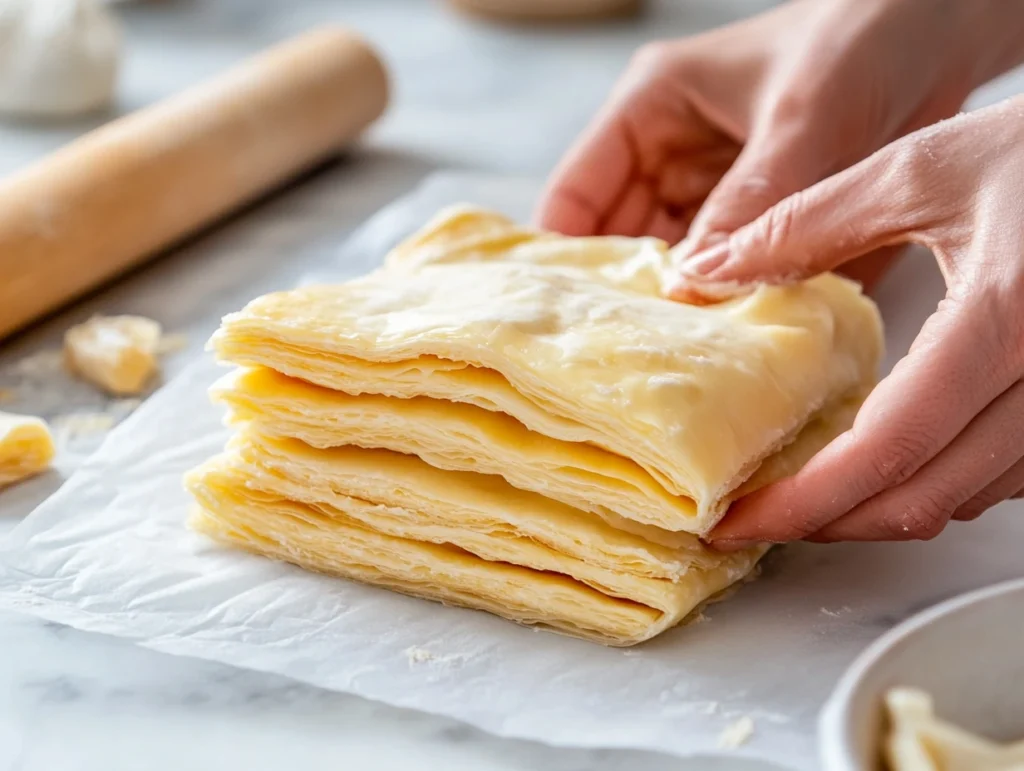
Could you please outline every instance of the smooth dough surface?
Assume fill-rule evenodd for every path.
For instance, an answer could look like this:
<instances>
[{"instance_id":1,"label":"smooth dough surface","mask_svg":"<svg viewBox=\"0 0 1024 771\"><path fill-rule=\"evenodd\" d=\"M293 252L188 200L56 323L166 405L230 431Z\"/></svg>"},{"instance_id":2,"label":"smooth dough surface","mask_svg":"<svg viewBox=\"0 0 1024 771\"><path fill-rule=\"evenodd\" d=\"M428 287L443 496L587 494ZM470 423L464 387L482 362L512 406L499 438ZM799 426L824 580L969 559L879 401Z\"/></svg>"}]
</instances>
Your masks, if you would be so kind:
<instances>
[{"instance_id":1,"label":"smooth dough surface","mask_svg":"<svg viewBox=\"0 0 1024 771\"><path fill-rule=\"evenodd\" d=\"M667 245L654 239L568 238L522 229L500 215L463 208L447 211L388 255L384 268L355 282L269 294L226 318L211 344L221 359L239 366L212 389L237 434L223 453L189 475L186 483L200 504L192 525L218 540L301 566L499 615L609 644L630 645L665 631L751 573L765 548L724 556L700 542L734 497L794 471L850 424L873 381L882 346L878 312L853 283L831 275L788 288L766 288L720 306L693 308L661 298L670 260Z\"/></svg>"},{"instance_id":2,"label":"smooth dough surface","mask_svg":"<svg viewBox=\"0 0 1024 771\"><path fill-rule=\"evenodd\" d=\"M886 752L890 771L1024 771L1024 740L1010 745L1002 745L971 733L936 717L932 698L926 692L909 688L895 688L886 693L886 705L888 710L890 727L886 742Z\"/></svg>"}]
</instances>

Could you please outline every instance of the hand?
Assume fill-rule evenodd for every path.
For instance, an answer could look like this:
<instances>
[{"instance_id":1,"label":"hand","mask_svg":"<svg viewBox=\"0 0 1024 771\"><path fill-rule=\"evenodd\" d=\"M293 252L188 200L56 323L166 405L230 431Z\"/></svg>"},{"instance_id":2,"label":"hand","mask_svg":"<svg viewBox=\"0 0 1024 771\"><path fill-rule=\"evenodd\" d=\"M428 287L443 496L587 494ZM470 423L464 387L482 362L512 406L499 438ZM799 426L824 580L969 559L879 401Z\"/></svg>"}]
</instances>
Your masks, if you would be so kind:
<instances>
[{"instance_id":1,"label":"hand","mask_svg":"<svg viewBox=\"0 0 1024 771\"><path fill-rule=\"evenodd\" d=\"M754 219L783 198L844 169L902 135L955 113L973 88L1016 62L1016 42L1024 26L1024 10L996 0L796 0L768 13L693 38L650 45L639 52L603 110L554 173L537 210L540 226L572 235L654 235L674 244L688 235L682 256L704 249ZM893 254L891 250L847 268L855 277L869 284L881 274Z\"/></svg>"},{"instance_id":2,"label":"hand","mask_svg":"<svg viewBox=\"0 0 1024 771\"><path fill-rule=\"evenodd\" d=\"M781 284L832 269L881 246L914 242L928 247L936 256L949 290L925 325L907 355L868 397L852 428L819 453L800 472L737 501L711 538L719 548L737 548L747 541L928 539L938 534L950 519L972 520L997 503L1024 491L1024 100L1018 97L996 106L947 121L904 138L848 170L787 199L683 267L687 271L676 295L720 296L722 289L757 281Z\"/></svg>"}]
</instances>

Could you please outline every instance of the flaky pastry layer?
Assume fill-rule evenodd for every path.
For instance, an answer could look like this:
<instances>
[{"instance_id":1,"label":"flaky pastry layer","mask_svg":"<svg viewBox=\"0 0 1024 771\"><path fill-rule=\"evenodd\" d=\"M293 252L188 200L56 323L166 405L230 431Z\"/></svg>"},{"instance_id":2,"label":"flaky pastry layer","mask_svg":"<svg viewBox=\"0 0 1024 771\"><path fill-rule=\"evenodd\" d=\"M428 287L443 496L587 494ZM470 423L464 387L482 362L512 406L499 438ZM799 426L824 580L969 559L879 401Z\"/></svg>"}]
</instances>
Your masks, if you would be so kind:
<instances>
[{"instance_id":1,"label":"flaky pastry layer","mask_svg":"<svg viewBox=\"0 0 1024 771\"><path fill-rule=\"evenodd\" d=\"M593 513L618 529L629 530L673 548L682 548L695 540L689 533L664 530L664 524L696 513L692 498L670 494L655 478L634 461L586 442L566 442L531 430L507 414L470 405L425 397L400 398L369 394L357 396L319 386L264 368L233 370L210 389L214 399L228 405L230 424L246 424L265 436L297 438L314 447L325 448L353 445L368 448L380 448L419 457L436 468L501 476L515 488L536 492L585 512ZM797 439L763 462L755 475L734 494L744 493L794 472L812 455L850 425L863 395L859 394L829 406L803 427Z\"/></svg>"},{"instance_id":2,"label":"flaky pastry layer","mask_svg":"<svg viewBox=\"0 0 1024 771\"><path fill-rule=\"evenodd\" d=\"M446 230L444 219L389 258L389 267L354 282L265 295L226 319L212 342L221 359L246 366L263 366L337 391L408 398L424 396L507 413L533 431L562 441L591 443L639 464L672 495L691 498L695 508L658 522L664 529L706 534L722 515L730 493L755 471L761 461L793 439L821 409L872 384L882 348L879 314L854 283L830 274L792 287L763 287L746 297L706 308L683 305L654 294L651 277L658 261L668 271L669 250L654 240L613 239L591 264L586 242L547 235L530 239L509 222L506 235L493 215L481 214L481 231L470 250ZM473 215L456 212L451 230L472 232ZM441 260L446 248L460 257Z\"/></svg>"},{"instance_id":3,"label":"flaky pastry layer","mask_svg":"<svg viewBox=\"0 0 1024 771\"><path fill-rule=\"evenodd\" d=\"M671 549L611 527L593 517L539 495L511 488L500 477L439 470L412 456L353 447L318 450L295 440L270 439L243 431L225 452L188 476L186 483L205 511L193 524L216 539L268 556L287 559L311 570L357 577L368 564L398 583L417 575L427 586L385 583L404 592L486 610L524 624L539 624L616 645L632 645L667 629L751 571L763 548L722 557L693 539L688 549ZM434 583L443 582L448 570L460 577L459 596L439 596Z\"/></svg>"},{"instance_id":4,"label":"flaky pastry layer","mask_svg":"<svg viewBox=\"0 0 1024 771\"><path fill-rule=\"evenodd\" d=\"M316 571L342 576L615 645L632 645L668 629L751 573L765 548L721 554L701 542L734 498L794 471L850 424L873 382L882 347L878 312L853 283L830 274L790 287L766 287L720 305L693 308L663 299L663 283L671 271L670 251L658 239L570 238L531 231L489 212L458 208L444 213L390 253L382 270L348 283L269 294L226 318L211 344L220 359L239 367L212 389L237 433L224 453L190 474L186 482L200 504L193 526L223 542Z\"/></svg>"}]
</instances>

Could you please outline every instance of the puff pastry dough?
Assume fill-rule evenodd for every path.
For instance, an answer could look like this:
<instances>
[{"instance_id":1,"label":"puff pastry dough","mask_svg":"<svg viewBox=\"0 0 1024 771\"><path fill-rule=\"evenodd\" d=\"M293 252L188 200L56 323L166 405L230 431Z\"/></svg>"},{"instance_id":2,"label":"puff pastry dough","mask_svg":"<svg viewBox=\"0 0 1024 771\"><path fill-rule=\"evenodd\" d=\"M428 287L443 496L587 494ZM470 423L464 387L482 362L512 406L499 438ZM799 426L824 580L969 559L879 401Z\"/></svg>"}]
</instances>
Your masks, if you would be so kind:
<instances>
[{"instance_id":1,"label":"puff pastry dough","mask_svg":"<svg viewBox=\"0 0 1024 771\"><path fill-rule=\"evenodd\" d=\"M661 294L671 258L665 243L653 239L569 238L522 229L500 215L464 208L446 212L392 252L381 270L352 282L267 295L226 318L211 344L221 359L240 366L212 389L239 432L225 453L191 474L187 482L201 504L193 524L221 540L314 569L490 612L612 644L633 644L668 628L751 571L764 549L724 556L699 542L738 494L792 472L848 425L872 383L882 347L878 312L853 283L829 274L793 287L762 288L747 297L707 308L667 302Z\"/></svg>"},{"instance_id":2,"label":"puff pastry dough","mask_svg":"<svg viewBox=\"0 0 1024 771\"><path fill-rule=\"evenodd\" d=\"M70 328L64 336L64 359L69 370L111 394L120 396L137 395L143 391L158 369L157 354L162 332L160 323L144 317L124 315L108 317L96 316L83 323Z\"/></svg>"},{"instance_id":3,"label":"puff pastry dough","mask_svg":"<svg viewBox=\"0 0 1024 771\"><path fill-rule=\"evenodd\" d=\"M47 469L56 453L52 435L48 426L41 418L0 412L0 489L26 478L33 476Z\"/></svg>"},{"instance_id":4,"label":"puff pastry dough","mask_svg":"<svg viewBox=\"0 0 1024 771\"><path fill-rule=\"evenodd\" d=\"M1024 767L1024 741L1009 745L1000 745L942 720L935 715L932 698L925 692L910 688L894 688L886 694L886 704L889 715L890 728L886 743L886 752L890 771L1022 771Z\"/></svg>"}]
</instances>

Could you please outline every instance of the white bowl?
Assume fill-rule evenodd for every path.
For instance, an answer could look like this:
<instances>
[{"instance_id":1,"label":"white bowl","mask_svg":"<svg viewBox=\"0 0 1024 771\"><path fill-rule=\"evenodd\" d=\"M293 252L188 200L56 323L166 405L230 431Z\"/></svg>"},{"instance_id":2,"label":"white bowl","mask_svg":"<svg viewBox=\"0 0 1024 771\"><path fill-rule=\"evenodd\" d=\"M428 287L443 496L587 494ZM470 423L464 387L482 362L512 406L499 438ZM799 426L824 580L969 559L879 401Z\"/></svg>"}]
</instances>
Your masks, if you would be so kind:
<instances>
[{"instance_id":1,"label":"white bowl","mask_svg":"<svg viewBox=\"0 0 1024 771\"><path fill-rule=\"evenodd\" d=\"M902 623L868 647L843 675L822 711L819 724L819 742L825 771L876 771L880 766L883 712L882 697L890 687L901 685L920 688L934 695L937 715L963 727L1000 741L1024 740L1024 578L962 595L923 612Z\"/></svg>"}]
</instances>

